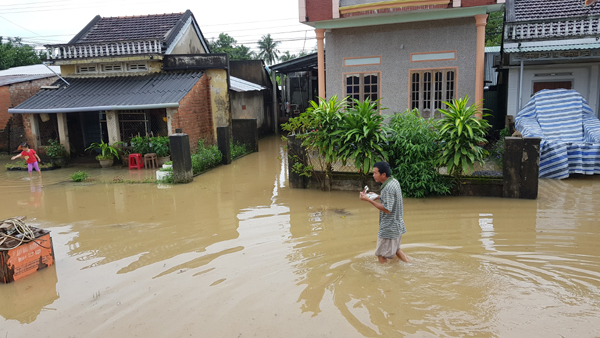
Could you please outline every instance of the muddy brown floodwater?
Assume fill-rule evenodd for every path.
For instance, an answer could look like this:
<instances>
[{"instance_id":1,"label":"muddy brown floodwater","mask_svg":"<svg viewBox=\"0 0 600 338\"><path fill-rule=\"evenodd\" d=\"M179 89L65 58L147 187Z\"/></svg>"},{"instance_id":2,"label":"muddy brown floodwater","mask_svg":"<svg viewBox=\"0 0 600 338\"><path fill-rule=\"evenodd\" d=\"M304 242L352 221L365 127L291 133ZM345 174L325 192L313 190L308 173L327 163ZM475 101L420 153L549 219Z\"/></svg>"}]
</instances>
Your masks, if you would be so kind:
<instances>
[{"instance_id":1,"label":"muddy brown floodwater","mask_svg":"<svg viewBox=\"0 0 600 338\"><path fill-rule=\"evenodd\" d=\"M358 198L358 192L328 192L288 189L284 144L274 137L260 141L260 151L197 177L192 184L160 187L154 184L78 184L67 181L74 168L44 172L43 182L26 180L27 172L4 172L5 156L0 162L0 218L27 215L29 224L51 230L55 251L56 265L9 285L0 285L0 337L361 337L462 337L600 337L600 207L600 176L563 180L541 180L538 200L448 197L405 200L405 219L408 231L401 242L412 263L378 264L374 254L377 231L377 210ZM137 178L154 173L111 168L86 170L98 181Z\"/></svg>"}]
</instances>

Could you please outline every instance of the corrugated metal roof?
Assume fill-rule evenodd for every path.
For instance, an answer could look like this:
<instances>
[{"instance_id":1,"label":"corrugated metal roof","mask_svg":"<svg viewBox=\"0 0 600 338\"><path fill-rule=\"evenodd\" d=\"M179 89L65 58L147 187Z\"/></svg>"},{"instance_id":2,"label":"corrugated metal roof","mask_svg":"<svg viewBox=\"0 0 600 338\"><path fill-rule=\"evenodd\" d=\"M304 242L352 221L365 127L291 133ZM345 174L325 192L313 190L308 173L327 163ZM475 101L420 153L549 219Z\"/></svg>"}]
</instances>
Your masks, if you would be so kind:
<instances>
[{"instance_id":1,"label":"corrugated metal roof","mask_svg":"<svg viewBox=\"0 0 600 338\"><path fill-rule=\"evenodd\" d=\"M49 75L53 75L52 71L48 69L45 65L41 64L37 64L35 65L21 66L9 68L10 69L0 70L0 76L13 75L26 75L24 74L33 75L39 75L44 74ZM55 73L60 74L60 66L49 66Z\"/></svg>"},{"instance_id":2,"label":"corrugated metal roof","mask_svg":"<svg viewBox=\"0 0 600 338\"><path fill-rule=\"evenodd\" d=\"M268 88L263 86L238 78L231 76L230 79L230 89L237 92L257 91L261 91Z\"/></svg>"},{"instance_id":3,"label":"corrugated metal roof","mask_svg":"<svg viewBox=\"0 0 600 338\"><path fill-rule=\"evenodd\" d=\"M34 96L12 109L9 109L9 113L47 112L57 112L61 109L70 111L108 110L102 107L122 107L118 109L142 109L135 106L153 106L158 109L162 105L176 106L182 98L186 95L202 76L204 72L190 72L186 73L166 73L138 76L98 78L68 78L69 86L59 79L53 85L59 85L59 89L43 89Z\"/></svg>"},{"instance_id":4,"label":"corrugated metal roof","mask_svg":"<svg viewBox=\"0 0 600 338\"><path fill-rule=\"evenodd\" d=\"M3 86L11 84L24 82L45 78L55 76L54 74L22 74L18 75L14 75L0 76L0 86Z\"/></svg>"},{"instance_id":5,"label":"corrugated metal roof","mask_svg":"<svg viewBox=\"0 0 600 338\"><path fill-rule=\"evenodd\" d=\"M490 47L485 47L485 53L501 52L500 51L501 47L499 46L488 46Z\"/></svg>"},{"instance_id":6,"label":"corrugated metal roof","mask_svg":"<svg viewBox=\"0 0 600 338\"><path fill-rule=\"evenodd\" d=\"M569 50L592 49L600 48L600 43L596 43L594 44L580 44L562 45L542 46L538 46L516 47L504 48L505 53L529 52L536 51L554 51Z\"/></svg>"}]
</instances>

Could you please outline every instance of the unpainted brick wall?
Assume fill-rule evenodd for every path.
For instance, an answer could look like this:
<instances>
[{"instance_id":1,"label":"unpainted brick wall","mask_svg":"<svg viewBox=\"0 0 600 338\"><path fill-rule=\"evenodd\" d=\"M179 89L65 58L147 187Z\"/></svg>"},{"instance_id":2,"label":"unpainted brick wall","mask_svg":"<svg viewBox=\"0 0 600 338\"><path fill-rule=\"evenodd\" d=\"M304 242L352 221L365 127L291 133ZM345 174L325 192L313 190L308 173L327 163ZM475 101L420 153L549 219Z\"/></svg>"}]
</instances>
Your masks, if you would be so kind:
<instances>
[{"instance_id":1,"label":"unpainted brick wall","mask_svg":"<svg viewBox=\"0 0 600 338\"><path fill-rule=\"evenodd\" d=\"M22 116L18 114L13 115L8 113L8 109L15 107L36 94L39 90L41 86L53 84L56 80L55 76L41 79L11 84L0 87L0 151L14 151L14 148L25 140L24 130L22 122Z\"/></svg>"},{"instance_id":2,"label":"unpainted brick wall","mask_svg":"<svg viewBox=\"0 0 600 338\"><path fill-rule=\"evenodd\" d=\"M204 145L211 145L216 144L216 139L214 133L211 104L210 87L210 83L208 76L204 75L200 79L192 88L188 94L179 102L180 106L172 119L172 126L173 130L181 128L184 133L188 134L190 142L191 151L195 152L197 148L197 142L201 139L205 140Z\"/></svg>"}]
</instances>

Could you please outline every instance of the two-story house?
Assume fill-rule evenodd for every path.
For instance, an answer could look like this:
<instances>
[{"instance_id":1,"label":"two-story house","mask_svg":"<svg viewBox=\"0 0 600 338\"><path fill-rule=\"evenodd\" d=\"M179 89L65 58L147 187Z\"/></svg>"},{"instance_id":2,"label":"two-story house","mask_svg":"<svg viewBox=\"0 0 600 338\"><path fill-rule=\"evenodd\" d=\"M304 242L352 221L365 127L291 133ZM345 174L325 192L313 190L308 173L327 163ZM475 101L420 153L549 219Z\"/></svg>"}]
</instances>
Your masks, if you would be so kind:
<instances>
[{"instance_id":1,"label":"two-story house","mask_svg":"<svg viewBox=\"0 0 600 338\"><path fill-rule=\"evenodd\" d=\"M501 10L504 0L393 0L389 1L373 0L299 0L300 21L315 28L318 46L319 80L319 97L330 97L334 95L341 97L381 99L381 104L393 113L415 108L425 117L437 115L437 109L444 107L442 102L469 95L471 101L480 103L483 98L484 80L485 29L488 13Z\"/></svg>"},{"instance_id":2,"label":"two-story house","mask_svg":"<svg viewBox=\"0 0 600 338\"><path fill-rule=\"evenodd\" d=\"M40 137L47 128L56 130L61 143L69 150L80 154L90 143L103 140L112 144L118 141L128 142L132 136L149 134L163 136L169 135L179 128L189 135L192 148L196 146L197 140L204 139L211 143L216 142L216 127L230 126L228 57L223 54L209 54L208 46L192 13L188 10L183 13L118 17L96 17L66 44L47 45L52 63L61 67L62 79L58 79L50 86L45 87L33 97L8 111L13 114L24 114L24 122L27 141L37 148L49 141Z\"/></svg>"},{"instance_id":3,"label":"two-story house","mask_svg":"<svg viewBox=\"0 0 600 338\"><path fill-rule=\"evenodd\" d=\"M543 89L556 89L560 88L577 90L587 101L594 112L598 115L599 107L600 69L600 4L593 0L507 0L502 51L502 67L508 71L508 91L507 114L515 116L535 93Z\"/></svg>"}]
</instances>

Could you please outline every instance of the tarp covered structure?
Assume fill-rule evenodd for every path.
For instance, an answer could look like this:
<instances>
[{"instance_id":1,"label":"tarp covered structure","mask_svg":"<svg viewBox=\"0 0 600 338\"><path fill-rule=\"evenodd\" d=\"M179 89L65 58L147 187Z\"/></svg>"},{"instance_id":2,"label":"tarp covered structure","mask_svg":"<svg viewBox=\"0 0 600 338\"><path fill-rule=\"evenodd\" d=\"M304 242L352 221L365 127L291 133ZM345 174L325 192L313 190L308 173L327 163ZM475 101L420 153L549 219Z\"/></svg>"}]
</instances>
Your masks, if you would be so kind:
<instances>
[{"instance_id":1,"label":"tarp covered structure","mask_svg":"<svg viewBox=\"0 0 600 338\"><path fill-rule=\"evenodd\" d=\"M583 97L575 90L558 89L554 90L543 90L535 94L521 111L517 114L515 127L525 137L542 137L540 153L540 164L539 177L562 179L569 177L569 174L584 174L589 175L600 174L600 122Z\"/></svg>"}]
</instances>

